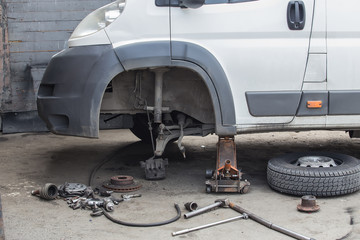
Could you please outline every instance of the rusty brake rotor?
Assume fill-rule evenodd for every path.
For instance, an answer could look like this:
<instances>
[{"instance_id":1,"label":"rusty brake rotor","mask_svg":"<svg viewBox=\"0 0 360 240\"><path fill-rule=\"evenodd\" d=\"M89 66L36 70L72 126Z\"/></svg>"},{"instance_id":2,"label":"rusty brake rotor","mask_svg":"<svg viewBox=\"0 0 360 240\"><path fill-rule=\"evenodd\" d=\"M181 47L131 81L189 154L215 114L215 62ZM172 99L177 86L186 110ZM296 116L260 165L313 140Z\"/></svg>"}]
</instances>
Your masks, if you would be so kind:
<instances>
[{"instance_id":1,"label":"rusty brake rotor","mask_svg":"<svg viewBox=\"0 0 360 240\"><path fill-rule=\"evenodd\" d=\"M135 191L141 188L141 184L139 184L135 182L133 177L131 176L121 175L117 175L119 176L115 176L111 177L111 179L103 183L103 187L109 190L116 192L128 192Z\"/></svg>"}]
</instances>

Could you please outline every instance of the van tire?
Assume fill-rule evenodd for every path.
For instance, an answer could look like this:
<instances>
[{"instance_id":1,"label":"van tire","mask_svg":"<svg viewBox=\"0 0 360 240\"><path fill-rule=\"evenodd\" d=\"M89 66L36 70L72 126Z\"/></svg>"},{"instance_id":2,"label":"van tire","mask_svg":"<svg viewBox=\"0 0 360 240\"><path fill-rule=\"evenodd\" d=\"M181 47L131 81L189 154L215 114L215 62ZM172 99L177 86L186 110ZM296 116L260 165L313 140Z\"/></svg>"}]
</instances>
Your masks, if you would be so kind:
<instances>
[{"instance_id":1,"label":"van tire","mask_svg":"<svg viewBox=\"0 0 360 240\"><path fill-rule=\"evenodd\" d=\"M282 193L299 196L308 195L313 195L319 197L326 197L337 196L352 193L360 189L360 161L356 158L342 154L322 152L309 152L307 153L293 153L274 158L269 160L267 168L267 179L269 186L273 189ZM338 166L317 168L313 167L304 167L294 164L299 158L306 156L323 156L332 158Z\"/></svg>"}]
</instances>

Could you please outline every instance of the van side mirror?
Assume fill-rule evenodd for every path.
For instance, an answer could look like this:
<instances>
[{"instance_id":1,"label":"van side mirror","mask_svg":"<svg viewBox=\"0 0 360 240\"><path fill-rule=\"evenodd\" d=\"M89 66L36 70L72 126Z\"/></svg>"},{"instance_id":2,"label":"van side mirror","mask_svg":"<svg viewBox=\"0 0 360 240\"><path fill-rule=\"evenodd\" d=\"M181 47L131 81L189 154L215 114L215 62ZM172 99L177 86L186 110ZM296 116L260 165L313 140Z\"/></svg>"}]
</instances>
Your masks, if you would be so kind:
<instances>
[{"instance_id":1,"label":"van side mirror","mask_svg":"<svg viewBox=\"0 0 360 240\"><path fill-rule=\"evenodd\" d=\"M182 8L190 8L195 9L201 7L203 5L204 5L205 0L179 0L179 6Z\"/></svg>"}]
</instances>

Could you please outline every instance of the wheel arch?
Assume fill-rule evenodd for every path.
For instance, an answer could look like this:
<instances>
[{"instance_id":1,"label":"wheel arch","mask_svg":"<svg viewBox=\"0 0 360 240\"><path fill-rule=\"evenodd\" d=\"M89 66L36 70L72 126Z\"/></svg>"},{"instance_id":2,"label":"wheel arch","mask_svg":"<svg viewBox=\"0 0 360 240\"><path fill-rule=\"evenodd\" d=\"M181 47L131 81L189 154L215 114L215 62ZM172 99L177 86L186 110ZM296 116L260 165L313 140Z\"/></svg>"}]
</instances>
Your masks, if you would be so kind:
<instances>
[{"instance_id":1,"label":"wheel arch","mask_svg":"<svg viewBox=\"0 0 360 240\"><path fill-rule=\"evenodd\" d=\"M130 44L118 47L114 49L116 54L126 71L146 68L169 67L179 67L189 69L197 73L202 79L208 89L212 102L216 124L216 134L223 136L236 135L236 130L235 111L233 98L229 83L224 70L216 59L209 51L202 47L192 43L175 41L177 42L161 41L156 42L143 42Z\"/></svg>"}]
</instances>

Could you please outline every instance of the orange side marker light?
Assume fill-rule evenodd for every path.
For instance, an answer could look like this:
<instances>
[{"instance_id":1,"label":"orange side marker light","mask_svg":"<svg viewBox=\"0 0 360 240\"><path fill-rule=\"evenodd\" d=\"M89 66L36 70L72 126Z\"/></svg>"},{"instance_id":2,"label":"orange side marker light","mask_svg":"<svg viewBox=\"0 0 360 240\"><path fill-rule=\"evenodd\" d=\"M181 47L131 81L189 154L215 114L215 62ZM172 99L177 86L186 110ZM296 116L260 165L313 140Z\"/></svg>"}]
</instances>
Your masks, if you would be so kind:
<instances>
[{"instance_id":1,"label":"orange side marker light","mask_svg":"<svg viewBox=\"0 0 360 240\"><path fill-rule=\"evenodd\" d=\"M307 108L312 109L317 109L322 108L322 101L307 101Z\"/></svg>"}]
</instances>

